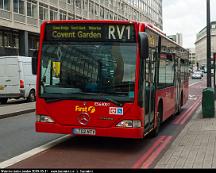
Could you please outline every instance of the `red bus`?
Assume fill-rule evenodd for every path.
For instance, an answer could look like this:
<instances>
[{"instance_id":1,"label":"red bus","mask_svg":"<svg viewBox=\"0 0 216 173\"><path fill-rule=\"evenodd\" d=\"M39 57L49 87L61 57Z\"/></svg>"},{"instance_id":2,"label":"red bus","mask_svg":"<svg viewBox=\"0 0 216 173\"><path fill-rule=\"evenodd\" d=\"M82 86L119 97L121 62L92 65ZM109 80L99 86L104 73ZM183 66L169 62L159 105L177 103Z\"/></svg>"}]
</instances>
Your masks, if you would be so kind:
<instances>
[{"instance_id":1,"label":"red bus","mask_svg":"<svg viewBox=\"0 0 216 173\"><path fill-rule=\"evenodd\" d=\"M36 112L36 132L70 134L74 136L84 135L91 136L100 136L126 138L143 138L148 134L157 135L161 124L172 115L176 114L186 102L188 98L188 63L188 51L166 37L162 32L150 25L143 23L124 21L92 21L73 20L69 21L53 21L45 22L41 26L40 44L37 59L33 59L33 70L37 75Z\"/></svg>"}]
</instances>

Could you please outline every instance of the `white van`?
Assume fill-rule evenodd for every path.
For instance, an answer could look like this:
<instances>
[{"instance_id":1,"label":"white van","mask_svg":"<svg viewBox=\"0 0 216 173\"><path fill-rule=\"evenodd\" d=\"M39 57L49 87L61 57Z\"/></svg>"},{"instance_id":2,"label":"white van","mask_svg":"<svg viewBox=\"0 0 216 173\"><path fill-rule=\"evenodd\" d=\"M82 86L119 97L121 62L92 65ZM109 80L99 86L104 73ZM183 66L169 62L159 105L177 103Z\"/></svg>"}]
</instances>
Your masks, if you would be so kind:
<instances>
[{"instance_id":1,"label":"white van","mask_svg":"<svg viewBox=\"0 0 216 173\"><path fill-rule=\"evenodd\" d=\"M32 67L31 62L32 64L32 58L30 57L16 56L1 56L0 59L0 103L3 104L7 103L8 98L22 98L20 97L27 98L29 102L30 101L35 101L36 81L36 75L32 75Z\"/></svg>"}]
</instances>

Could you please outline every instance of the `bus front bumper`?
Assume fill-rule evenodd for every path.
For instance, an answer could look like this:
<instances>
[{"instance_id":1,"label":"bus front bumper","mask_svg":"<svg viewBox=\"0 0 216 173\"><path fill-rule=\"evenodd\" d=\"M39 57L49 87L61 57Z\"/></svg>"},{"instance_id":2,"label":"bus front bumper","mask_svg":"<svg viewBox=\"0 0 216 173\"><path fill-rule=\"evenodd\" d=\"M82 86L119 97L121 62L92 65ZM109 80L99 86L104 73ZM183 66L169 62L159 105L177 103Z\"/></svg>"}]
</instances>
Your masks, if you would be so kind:
<instances>
[{"instance_id":1,"label":"bus front bumper","mask_svg":"<svg viewBox=\"0 0 216 173\"><path fill-rule=\"evenodd\" d=\"M65 134L70 134L73 136L94 136L120 138L125 138L140 139L144 137L144 128L131 128L113 127L107 128L85 127L67 126L65 126L53 123L50 123L36 122L35 126L36 128L36 132L50 133ZM74 129L91 129L95 130L95 134L94 135L90 135L76 134L73 133Z\"/></svg>"}]
</instances>

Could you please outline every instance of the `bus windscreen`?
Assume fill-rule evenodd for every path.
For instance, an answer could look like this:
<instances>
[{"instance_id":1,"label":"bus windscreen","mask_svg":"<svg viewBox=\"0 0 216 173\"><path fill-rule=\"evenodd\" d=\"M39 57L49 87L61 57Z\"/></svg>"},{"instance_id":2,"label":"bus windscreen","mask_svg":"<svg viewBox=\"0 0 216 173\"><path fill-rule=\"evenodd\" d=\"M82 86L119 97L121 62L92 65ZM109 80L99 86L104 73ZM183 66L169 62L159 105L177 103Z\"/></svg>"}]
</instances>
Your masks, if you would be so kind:
<instances>
[{"instance_id":1,"label":"bus windscreen","mask_svg":"<svg viewBox=\"0 0 216 173\"><path fill-rule=\"evenodd\" d=\"M134 29L134 25L86 24L47 24L42 48L40 84L40 96L46 98L55 98L59 99L63 98L80 99L86 99L101 100L101 98L107 98L104 100L113 100L119 102L132 102L134 99L135 74L137 47L135 39Z\"/></svg>"}]
</instances>

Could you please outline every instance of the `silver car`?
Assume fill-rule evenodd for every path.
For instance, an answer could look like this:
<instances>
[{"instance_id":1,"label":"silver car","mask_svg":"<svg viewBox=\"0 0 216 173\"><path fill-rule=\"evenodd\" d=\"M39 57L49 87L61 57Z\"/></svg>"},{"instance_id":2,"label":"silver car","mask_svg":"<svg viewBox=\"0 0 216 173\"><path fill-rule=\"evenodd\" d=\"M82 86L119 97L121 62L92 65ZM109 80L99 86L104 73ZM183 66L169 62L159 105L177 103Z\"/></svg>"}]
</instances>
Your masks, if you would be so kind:
<instances>
[{"instance_id":1,"label":"silver car","mask_svg":"<svg viewBox=\"0 0 216 173\"><path fill-rule=\"evenodd\" d=\"M199 72L197 71L192 74L192 79L202 79L202 74Z\"/></svg>"}]
</instances>

